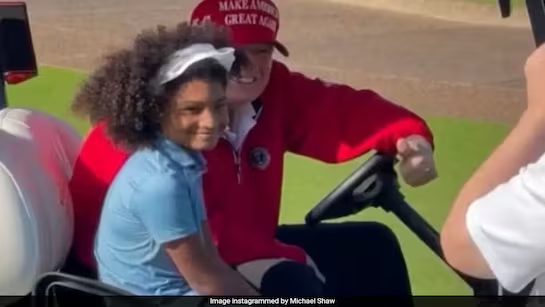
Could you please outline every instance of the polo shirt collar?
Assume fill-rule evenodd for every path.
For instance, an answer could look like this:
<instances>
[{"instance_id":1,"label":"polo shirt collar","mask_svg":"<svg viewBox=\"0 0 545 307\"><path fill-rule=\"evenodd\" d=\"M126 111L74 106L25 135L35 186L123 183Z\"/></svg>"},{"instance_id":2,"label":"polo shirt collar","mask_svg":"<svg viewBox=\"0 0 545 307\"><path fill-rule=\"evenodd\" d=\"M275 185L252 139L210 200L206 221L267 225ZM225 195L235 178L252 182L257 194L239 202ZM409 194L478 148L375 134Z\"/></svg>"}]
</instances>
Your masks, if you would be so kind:
<instances>
[{"instance_id":1,"label":"polo shirt collar","mask_svg":"<svg viewBox=\"0 0 545 307\"><path fill-rule=\"evenodd\" d=\"M183 147L179 145L168 139L162 135L159 135L158 139L155 142L155 147L165 154L171 159L183 167L195 168L199 170L204 171L206 167L206 162L201 152L191 149Z\"/></svg>"}]
</instances>

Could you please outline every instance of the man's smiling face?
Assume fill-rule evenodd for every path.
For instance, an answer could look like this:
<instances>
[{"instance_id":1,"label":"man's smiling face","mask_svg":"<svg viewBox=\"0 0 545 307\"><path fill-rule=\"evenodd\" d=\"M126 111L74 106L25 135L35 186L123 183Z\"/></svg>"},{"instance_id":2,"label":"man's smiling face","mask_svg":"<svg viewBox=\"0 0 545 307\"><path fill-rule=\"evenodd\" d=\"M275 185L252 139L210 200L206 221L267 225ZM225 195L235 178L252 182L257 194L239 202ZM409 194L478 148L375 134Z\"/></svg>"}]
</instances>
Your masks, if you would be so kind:
<instances>
[{"instance_id":1,"label":"man's smiling face","mask_svg":"<svg viewBox=\"0 0 545 307\"><path fill-rule=\"evenodd\" d=\"M274 48L273 44L250 44L239 49L246 57L245 63L240 67L240 71L230 77L227 89L227 98L230 103L248 103L258 98L264 91L269 81L272 67L272 56Z\"/></svg>"}]
</instances>

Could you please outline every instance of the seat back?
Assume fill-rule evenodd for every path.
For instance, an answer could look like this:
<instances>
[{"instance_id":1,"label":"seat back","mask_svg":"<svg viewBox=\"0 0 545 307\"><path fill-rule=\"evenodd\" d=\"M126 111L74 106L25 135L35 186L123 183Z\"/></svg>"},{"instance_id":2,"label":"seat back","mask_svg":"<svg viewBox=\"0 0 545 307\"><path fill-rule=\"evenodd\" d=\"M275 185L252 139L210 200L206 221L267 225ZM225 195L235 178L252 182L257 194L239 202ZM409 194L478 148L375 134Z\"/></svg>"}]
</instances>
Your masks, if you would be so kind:
<instances>
[{"instance_id":1,"label":"seat back","mask_svg":"<svg viewBox=\"0 0 545 307\"><path fill-rule=\"evenodd\" d=\"M25 295L31 292L34 284L42 274L59 269L68 255L72 241L73 231L73 208L68 186L74 162L81 143L81 138L77 132L66 123L50 115L34 110L19 108L7 108L0 111L0 246L2 254L0 258L0 295Z\"/></svg>"}]
</instances>

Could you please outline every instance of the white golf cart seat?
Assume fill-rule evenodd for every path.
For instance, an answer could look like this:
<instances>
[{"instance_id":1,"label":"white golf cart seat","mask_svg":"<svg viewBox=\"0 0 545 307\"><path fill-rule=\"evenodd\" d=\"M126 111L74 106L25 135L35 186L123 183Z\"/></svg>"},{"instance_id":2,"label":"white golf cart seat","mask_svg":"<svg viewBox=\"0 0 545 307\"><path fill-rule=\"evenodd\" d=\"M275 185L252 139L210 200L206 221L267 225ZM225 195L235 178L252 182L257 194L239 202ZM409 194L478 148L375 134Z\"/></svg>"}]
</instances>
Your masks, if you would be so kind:
<instances>
[{"instance_id":1,"label":"white golf cart seat","mask_svg":"<svg viewBox=\"0 0 545 307\"><path fill-rule=\"evenodd\" d=\"M72 127L57 118L38 111L20 108L5 108L0 111L0 245L2 252L0 259L0 295L21 296L29 294L38 278L44 273L57 270L62 266L71 246L73 231L73 210L68 185L72 172L72 168L81 143L81 137Z\"/></svg>"},{"instance_id":2,"label":"white golf cart seat","mask_svg":"<svg viewBox=\"0 0 545 307\"><path fill-rule=\"evenodd\" d=\"M82 140L79 134L68 124L52 116L39 111L21 108L5 108L0 111L0 244L2 255L0 259L0 295L13 297L13 302L19 296L48 294L52 286L61 286L96 295L130 295L128 293L86 278L64 274L59 272L68 256L72 242L74 223L72 201L69 190L69 183L74 165Z\"/></svg>"}]
</instances>

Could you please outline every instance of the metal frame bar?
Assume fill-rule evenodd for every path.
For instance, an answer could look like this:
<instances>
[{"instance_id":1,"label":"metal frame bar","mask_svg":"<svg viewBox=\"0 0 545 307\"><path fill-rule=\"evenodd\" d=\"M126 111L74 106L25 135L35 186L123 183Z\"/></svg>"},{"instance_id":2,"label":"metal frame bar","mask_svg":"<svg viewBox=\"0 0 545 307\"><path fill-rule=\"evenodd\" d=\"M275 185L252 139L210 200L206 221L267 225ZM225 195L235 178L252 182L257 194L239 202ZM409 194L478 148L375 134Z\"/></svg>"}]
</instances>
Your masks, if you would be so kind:
<instances>
[{"instance_id":1,"label":"metal frame bar","mask_svg":"<svg viewBox=\"0 0 545 307\"><path fill-rule=\"evenodd\" d=\"M545 0L526 0L526 7L534 39L536 46L539 46L545 42ZM498 0L498 4L502 18L506 18L511 16L512 9L511 0Z\"/></svg>"}]
</instances>

